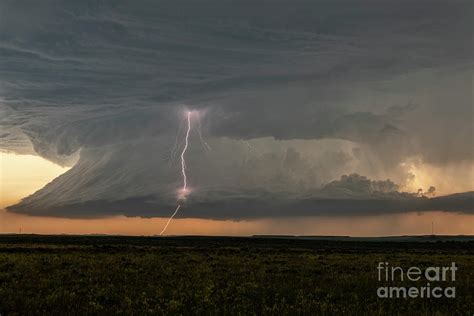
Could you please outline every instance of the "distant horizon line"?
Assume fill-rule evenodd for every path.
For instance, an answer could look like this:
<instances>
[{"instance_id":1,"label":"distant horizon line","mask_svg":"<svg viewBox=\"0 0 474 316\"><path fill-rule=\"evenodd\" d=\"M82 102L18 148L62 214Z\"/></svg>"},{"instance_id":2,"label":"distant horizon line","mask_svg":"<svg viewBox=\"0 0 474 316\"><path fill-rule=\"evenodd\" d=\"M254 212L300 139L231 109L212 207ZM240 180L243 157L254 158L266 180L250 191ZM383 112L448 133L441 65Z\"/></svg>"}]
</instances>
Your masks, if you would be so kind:
<instances>
[{"instance_id":1,"label":"distant horizon line","mask_svg":"<svg viewBox=\"0 0 474 316\"><path fill-rule=\"evenodd\" d=\"M0 232L0 237L4 237L9 236L14 237L27 236L50 237L114 237L137 238L259 238L292 239L322 239L320 240L329 239L335 240L350 239L425 239L439 239L460 238L474 241L474 234L431 234L409 235L391 235L369 236L332 235L302 235L280 234L272 234L236 235L200 235L192 234L188 235L184 234L174 235L168 235L162 236L158 234L150 235L135 235L113 234L92 233L90 234L66 234L68 233L54 234L28 233L4 233Z\"/></svg>"}]
</instances>

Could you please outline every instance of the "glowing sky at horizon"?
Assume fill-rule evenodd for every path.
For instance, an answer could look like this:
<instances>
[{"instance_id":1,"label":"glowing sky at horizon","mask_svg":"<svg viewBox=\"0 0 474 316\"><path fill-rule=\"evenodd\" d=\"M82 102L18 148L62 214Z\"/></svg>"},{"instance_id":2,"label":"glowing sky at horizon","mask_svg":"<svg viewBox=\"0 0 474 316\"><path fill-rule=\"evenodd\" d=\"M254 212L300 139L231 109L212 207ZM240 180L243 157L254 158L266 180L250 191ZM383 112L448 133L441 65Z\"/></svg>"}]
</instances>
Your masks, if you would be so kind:
<instances>
[{"instance_id":1,"label":"glowing sky at horizon","mask_svg":"<svg viewBox=\"0 0 474 316\"><path fill-rule=\"evenodd\" d=\"M264 219L245 221L191 219L175 219L169 227L166 234L215 235L291 234L298 235L336 235L369 236L416 234L431 234L431 221L435 222L435 233L440 234L474 234L474 215L445 213L441 212L424 212L422 213L413 213L370 216L319 217L299 218ZM94 219L70 219L21 215L5 212L2 208L39 189L54 178L67 171L69 169L60 167L42 158L35 156L0 153L0 181L1 185L0 196L0 233L17 233L21 227L22 233L57 234L109 234L132 235L157 235L168 218L145 218L120 216Z\"/></svg>"},{"instance_id":2,"label":"glowing sky at horizon","mask_svg":"<svg viewBox=\"0 0 474 316\"><path fill-rule=\"evenodd\" d=\"M71 168L62 167L38 156L30 155L18 155L10 153L0 152L0 209L17 202L22 198L27 196L42 188L46 184Z\"/></svg>"}]
</instances>

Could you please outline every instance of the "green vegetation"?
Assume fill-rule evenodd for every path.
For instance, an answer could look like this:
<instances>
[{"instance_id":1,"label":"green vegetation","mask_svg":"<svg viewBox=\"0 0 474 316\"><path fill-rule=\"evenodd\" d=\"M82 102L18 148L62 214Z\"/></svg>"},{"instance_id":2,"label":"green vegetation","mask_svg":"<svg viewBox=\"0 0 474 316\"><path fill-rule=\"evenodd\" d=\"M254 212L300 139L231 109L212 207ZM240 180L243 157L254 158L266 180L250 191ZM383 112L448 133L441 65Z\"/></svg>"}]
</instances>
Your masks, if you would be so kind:
<instances>
[{"instance_id":1,"label":"green vegetation","mask_svg":"<svg viewBox=\"0 0 474 316\"><path fill-rule=\"evenodd\" d=\"M41 314L58 315L111 314L119 313L141 315L151 314L176 315L202 314L209 315L299 315L472 315L474 311L474 242L439 242L433 243L334 241L258 238L212 238L202 237L174 238L62 236L0 236L0 315ZM376 293L378 287L387 285L378 283L377 265L381 260L404 267L417 266L421 267L450 265L453 260L459 267L456 282L456 299L379 299ZM416 282L405 282L408 287Z\"/></svg>"}]
</instances>

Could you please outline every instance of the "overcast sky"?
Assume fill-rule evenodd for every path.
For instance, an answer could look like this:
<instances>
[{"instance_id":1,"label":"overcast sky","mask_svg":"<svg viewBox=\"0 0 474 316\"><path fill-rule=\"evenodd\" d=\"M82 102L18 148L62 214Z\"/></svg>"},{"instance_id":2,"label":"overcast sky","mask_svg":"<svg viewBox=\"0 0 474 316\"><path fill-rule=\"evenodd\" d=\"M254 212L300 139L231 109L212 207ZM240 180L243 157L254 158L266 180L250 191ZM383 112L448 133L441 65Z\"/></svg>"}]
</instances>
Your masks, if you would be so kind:
<instances>
[{"instance_id":1,"label":"overcast sky","mask_svg":"<svg viewBox=\"0 0 474 316\"><path fill-rule=\"evenodd\" d=\"M60 1L0 1L0 149L17 153L37 155L71 169L9 211L29 214L87 218L114 215L154 217L167 216L176 204L177 192L182 184L179 155L183 147L186 110L199 110L199 119L194 115L186 161L190 192L178 216L212 219L236 219L323 215L328 216L379 214L431 210L474 213L472 193L442 199L441 195L474 190L473 95L473 33L474 4L470 1ZM431 200L416 195L420 187Z\"/></svg>"}]
</instances>

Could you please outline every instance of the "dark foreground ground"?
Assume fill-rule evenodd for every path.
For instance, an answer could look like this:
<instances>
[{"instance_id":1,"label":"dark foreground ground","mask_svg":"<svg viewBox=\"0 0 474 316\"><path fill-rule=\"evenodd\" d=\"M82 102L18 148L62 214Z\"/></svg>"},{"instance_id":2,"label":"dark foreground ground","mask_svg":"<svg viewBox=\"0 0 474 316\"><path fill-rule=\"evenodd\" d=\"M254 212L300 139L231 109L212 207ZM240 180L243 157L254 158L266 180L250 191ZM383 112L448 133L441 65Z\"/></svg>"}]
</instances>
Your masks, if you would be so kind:
<instances>
[{"instance_id":1,"label":"dark foreground ground","mask_svg":"<svg viewBox=\"0 0 474 316\"><path fill-rule=\"evenodd\" d=\"M49 315L126 314L144 315L151 314L260 315L264 314L287 315L474 315L474 241L466 241L405 242L390 241L312 240L280 238L231 238L187 237L165 238L92 236L60 236L0 235L0 315L40 314ZM459 268L455 283L443 282L437 285L456 287L456 298L406 299L379 299L376 293L378 287L388 285L378 281L377 266L380 261L403 267L449 266L454 260ZM396 283L408 286L426 286L426 281Z\"/></svg>"}]
</instances>

